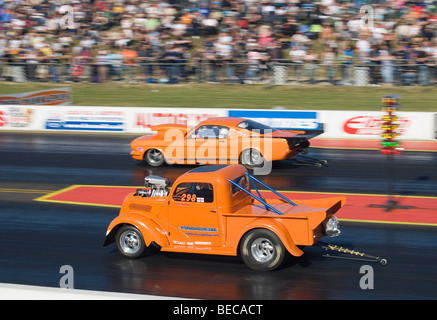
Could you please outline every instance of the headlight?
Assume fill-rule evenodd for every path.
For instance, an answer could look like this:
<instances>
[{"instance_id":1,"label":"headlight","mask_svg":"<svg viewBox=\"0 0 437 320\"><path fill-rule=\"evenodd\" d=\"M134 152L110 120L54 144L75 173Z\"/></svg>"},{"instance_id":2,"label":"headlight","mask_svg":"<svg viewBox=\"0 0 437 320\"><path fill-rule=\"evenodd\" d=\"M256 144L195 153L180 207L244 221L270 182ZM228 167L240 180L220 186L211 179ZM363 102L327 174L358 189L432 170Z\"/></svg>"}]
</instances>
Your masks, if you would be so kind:
<instances>
[{"instance_id":1,"label":"headlight","mask_svg":"<svg viewBox=\"0 0 437 320\"><path fill-rule=\"evenodd\" d=\"M340 235L341 233L340 229L339 228L339 223L337 217L333 216L335 217L331 217L327 222L325 228L325 232L326 236L331 237L335 237Z\"/></svg>"}]
</instances>

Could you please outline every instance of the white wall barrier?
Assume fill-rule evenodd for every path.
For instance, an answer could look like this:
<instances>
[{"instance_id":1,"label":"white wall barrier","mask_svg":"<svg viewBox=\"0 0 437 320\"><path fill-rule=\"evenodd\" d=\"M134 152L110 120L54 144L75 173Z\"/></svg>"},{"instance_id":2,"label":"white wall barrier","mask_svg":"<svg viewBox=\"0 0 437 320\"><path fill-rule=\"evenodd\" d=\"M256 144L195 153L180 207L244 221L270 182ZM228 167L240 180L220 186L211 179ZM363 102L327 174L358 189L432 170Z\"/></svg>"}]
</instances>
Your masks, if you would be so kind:
<instances>
[{"instance_id":1,"label":"white wall barrier","mask_svg":"<svg viewBox=\"0 0 437 320\"><path fill-rule=\"evenodd\" d=\"M23 106L19 105L11 106L6 106L0 105L0 130L16 130L59 131L113 132L142 133L149 131L151 126L162 124L171 123L193 126L199 122L210 117L227 116L227 109L185 108L156 108L126 107L62 106Z\"/></svg>"},{"instance_id":2,"label":"white wall barrier","mask_svg":"<svg viewBox=\"0 0 437 320\"><path fill-rule=\"evenodd\" d=\"M320 129L322 123L325 132L318 138L353 139L380 139L382 111L363 111L287 110L255 109L249 110L201 108L152 108L130 107L62 106L7 105L0 105L0 130L23 130L55 132L60 131L108 132L147 133L153 125L172 123L193 126L199 122L210 117L227 116L246 117L278 128L297 129ZM429 112L398 112L401 133L400 139L411 140L436 140L437 114Z\"/></svg>"},{"instance_id":3,"label":"white wall barrier","mask_svg":"<svg viewBox=\"0 0 437 320\"><path fill-rule=\"evenodd\" d=\"M355 111L322 111L319 120L325 124L325 133L319 137L345 139L381 139L381 128L383 112ZM400 126L398 130L402 133L399 139L410 140L436 140L436 124L434 120L434 113L428 112L397 112Z\"/></svg>"},{"instance_id":4,"label":"white wall barrier","mask_svg":"<svg viewBox=\"0 0 437 320\"><path fill-rule=\"evenodd\" d=\"M324 133L317 138L345 139L380 139L383 111L346 111L312 110L307 111L295 110L229 110L229 115L234 116L250 118L277 128L296 129L320 129L323 123ZM433 140L437 139L437 115L430 112L396 112L399 119L401 135L399 139L412 140Z\"/></svg>"}]
</instances>

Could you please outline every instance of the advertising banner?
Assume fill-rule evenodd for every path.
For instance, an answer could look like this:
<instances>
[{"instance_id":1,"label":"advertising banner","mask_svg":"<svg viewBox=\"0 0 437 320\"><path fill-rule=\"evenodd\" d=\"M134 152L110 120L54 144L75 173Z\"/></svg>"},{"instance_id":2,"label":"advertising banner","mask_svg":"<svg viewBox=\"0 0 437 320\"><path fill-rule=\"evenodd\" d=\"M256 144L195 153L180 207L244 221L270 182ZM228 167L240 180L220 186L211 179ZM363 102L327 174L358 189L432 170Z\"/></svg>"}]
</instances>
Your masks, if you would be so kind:
<instances>
[{"instance_id":1,"label":"advertising banner","mask_svg":"<svg viewBox=\"0 0 437 320\"><path fill-rule=\"evenodd\" d=\"M237 110L206 108L157 108L123 107L75 106L45 106L23 105L0 105L0 130L17 130L60 131L119 132L144 134L150 132L153 126L163 124L177 124L191 127L208 118L229 116L247 118L281 129L308 130L325 130L318 138L345 139L381 139L382 111L341 111L319 110L311 111L289 110ZM428 112L398 112L399 121L400 139L409 140L437 140L437 114Z\"/></svg>"},{"instance_id":2,"label":"advertising banner","mask_svg":"<svg viewBox=\"0 0 437 320\"><path fill-rule=\"evenodd\" d=\"M36 122L37 112L33 106L4 106L0 105L0 130L37 130L36 126Z\"/></svg>"},{"instance_id":3,"label":"advertising banner","mask_svg":"<svg viewBox=\"0 0 437 320\"><path fill-rule=\"evenodd\" d=\"M63 108L52 108L46 111L44 117L44 129L51 130L63 130L86 131L126 131L126 112L124 108L106 108L84 107L65 107Z\"/></svg>"},{"instance_id":4,"label":"advertising banner","mask_svg":"<svg viewBox=\"0 0 437 320\"><path fill-rule=\"evenodd\" d=\"M58 88L56 89L29 92L13 94L3 95L0 96L0 105L68 105L71 103L71 99L72 93L71 88Z\"/></svg>"},{"instance_id":5,"label":"advertising banner","mask_svg":"<svg viewBox=\"0 0 437 320\"><path fill-rule=\"evenodd\" d=\"M324 123L325 133L319 137L322 138L355 139L381 139L382 128L381 130L383 112L377 111L319 111L320 121ZM398 112L397 114L399 123L400 139L421 140L428 140L433 139L432 118L430 113L424 112Z\"/></svg>"},{"instance_id":6,"label":"advertising banner","mask_svg":"<svg viewBox=\"0 0 437 320\"><path fill-rule=\"evenodd\" d=\"M229 110L229 117L242 117L251 119L278 129L285 129L304 130L309 129L314 130L318 130L322 129L322 125L318 118L318 111L280 110Z\"/></svg>"},{"instance_id":7,"label":"advertising banner","mask_svg":"<svg viewBox=\"0 0 437 320\"><path fill-rule=\"evenodd\" d=\"M152 126L163 124L176 124L185 125L191 127L202 121L212 117L220 117L227 116L227 109L187 108L149 108L127 107L69 106L33 106L29 105L19 106L6 106L0 105L0 130L33 130L66 131L113 132L140 133L139 134L150 132Z\"/></svg>"},{"instance_id":8,"label":"advertising banner","mask_svg":"<svg viewBox=\"0 0 437 320\"><path fill-rule=\"evenodd\" d=\"M224 109L189 108L131 108L130 117L130 132L141 132L148 131L153 126L163 124L174 124L185 125L189 127L195 126L200 122L209 118L216 117L222 117L227 116L228 111Z\"/></svg>"}]
</instances>

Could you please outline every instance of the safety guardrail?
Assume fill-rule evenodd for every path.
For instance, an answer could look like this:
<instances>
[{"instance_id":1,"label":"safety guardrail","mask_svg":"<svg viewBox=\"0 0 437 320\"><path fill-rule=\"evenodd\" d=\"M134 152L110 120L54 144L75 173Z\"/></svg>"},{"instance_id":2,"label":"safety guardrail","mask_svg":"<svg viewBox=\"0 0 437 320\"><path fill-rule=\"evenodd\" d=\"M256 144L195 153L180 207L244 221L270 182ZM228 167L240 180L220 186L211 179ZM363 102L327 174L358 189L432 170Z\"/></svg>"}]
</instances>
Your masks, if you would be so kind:
<instances>
[{"instance_id":1,"label":"safety guardrail","mask_svg":"<svg viewBox=\"0 0 437 320\"><path fill-rule=\"evenodd\" d=\"M156 62L142 62L130 64L121 63L93 63L81 60L60 62L13 61L0 58L0 80L19 82L51 82L56 83L79 82L102 83L110 81L157 83L224 83L249 84L266 83L274 85L319 84L366 86L387 84L400 86L415 85L429 86L437 82L437 63L419 63L415 61L399 60L387 60L376 63L349 63L343 62L327 63L323 61L301 62L286 60L277 60L265 62L258 60L241 63L228 60L200 60L195 62L184 60L170 62L166 61Z\"/></svg>"}]
</instances>

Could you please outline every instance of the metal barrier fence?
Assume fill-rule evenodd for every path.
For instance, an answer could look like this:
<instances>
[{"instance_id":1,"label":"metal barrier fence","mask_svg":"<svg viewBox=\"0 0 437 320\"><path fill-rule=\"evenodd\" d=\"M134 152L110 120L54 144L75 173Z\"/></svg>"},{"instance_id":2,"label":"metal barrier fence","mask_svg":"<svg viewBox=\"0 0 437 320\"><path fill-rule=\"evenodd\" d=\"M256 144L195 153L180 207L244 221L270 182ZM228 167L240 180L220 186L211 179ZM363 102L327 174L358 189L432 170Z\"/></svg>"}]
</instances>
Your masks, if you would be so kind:
<instances>
[{"instance_id":1,"label":"metal barrier fence","mask_svg":"<svg viewBox=\"0 0 437 320\"><path fill-rule=\"evenodd\" d=\"M0 80L19 82L88 82L101 83L109 81L116 81L158 83L185 83L189 82L208 83L230 83L249 84L260 83L276 85L318 84L347 85L362 86L388 84L403 86L404 85L431 85L437 82L437 66L433 64L418 64L414 62L371 64L332 64L306 63L294 63L287 61L277 61L265 63L251 63L211 62L207 61L171 63L139 63L131 65L117 65L86 63L30 63L10 62L2 60L0 64Z\"/></svg>"}]
</instances>

